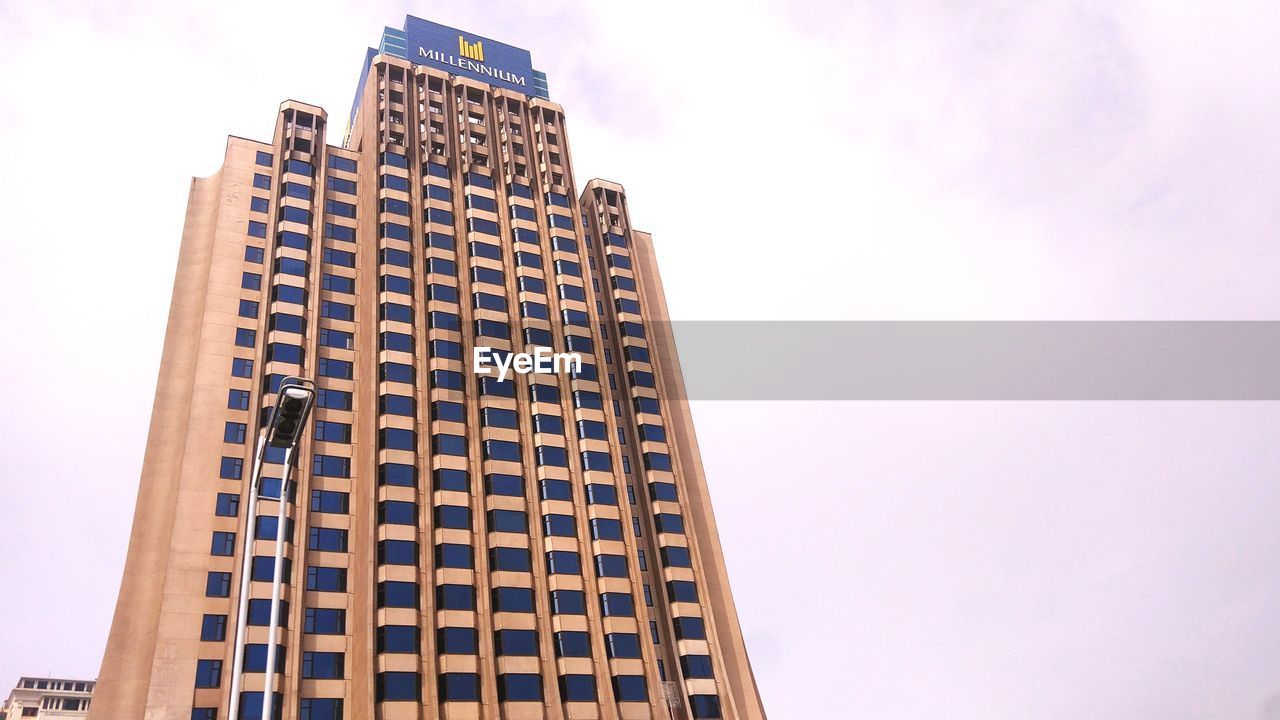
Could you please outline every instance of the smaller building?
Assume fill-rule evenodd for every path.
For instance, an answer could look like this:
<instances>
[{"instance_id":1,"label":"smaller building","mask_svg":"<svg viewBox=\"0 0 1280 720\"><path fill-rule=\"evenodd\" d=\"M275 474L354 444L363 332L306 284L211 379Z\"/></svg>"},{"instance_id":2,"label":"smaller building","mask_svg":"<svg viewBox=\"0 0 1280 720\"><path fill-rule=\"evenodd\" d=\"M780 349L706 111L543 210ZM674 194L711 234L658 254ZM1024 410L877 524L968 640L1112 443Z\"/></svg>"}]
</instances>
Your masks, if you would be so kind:
<instances>
[{"instance_id":1,"label":"smaller building","mask_svg":"<svg viewBox=\"0 0 1280 720\"><path fill-rule=\"evenodd\" d=\"M21 677L0 710L0 720L17 720L21 718L78 718L86 716L91 703L96 681L51 678Z\"/></svg>"}]
</instances>

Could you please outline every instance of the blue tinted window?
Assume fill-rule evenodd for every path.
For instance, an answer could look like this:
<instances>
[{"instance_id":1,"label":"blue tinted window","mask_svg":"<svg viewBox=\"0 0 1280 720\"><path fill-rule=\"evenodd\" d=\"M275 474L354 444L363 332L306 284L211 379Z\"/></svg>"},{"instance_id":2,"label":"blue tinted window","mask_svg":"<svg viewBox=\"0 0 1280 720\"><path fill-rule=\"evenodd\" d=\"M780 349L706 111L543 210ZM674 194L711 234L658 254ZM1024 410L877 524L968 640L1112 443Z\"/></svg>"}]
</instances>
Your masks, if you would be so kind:
<instances>
[{"instance_id":1,"label":"blue tinted window","mask_svg":"<svg viewBox=\"0 0 1280 720\"><path fill-rule=\"evenodd\" d=\"M379 540L377 546L377 559L379 564L392 565L404 565L415 566L417 562L417 543L413 541L397 540Z\"/></svg>"},{"instance_id":2,"label":"blue tinted window","mask_svg":"<svg viewBox=\"0 0 1280 720\"><path fill-rule=\"evenodd\" d=\"M690 581L667 581L668 598L670 602L697 602L698 596L696 585Z\"/></svg>"},{"instance_id":3,"label":"blue tinted window","mask_svg":"<svg viewBox=\"0 0 1280 720\"><path fill-rule=\"evenodd\" d=\"M407 161L406 156L391 152L384 152L380 154L380 160L381 164L399 168L407 168Z\"/></svg>"},{"instance_id":4,"label":"blue tinted window","mask_svg":"<svg viewBox=\"0 0 1280 720\"><path fill-rule=\"evenodd\" d=\"M691 560L689 552L687 548L675 546L666 546L661 549L661 557L664 566L671 567L691 567Z\"/></svg>"},{"instance_id":5,"label":"blue tinted window","mask_svg":"<svg viewBox=\"0 0 1280 720\"><path fill-rule=\"evenodd\" d=\"M470 512L467 506L441 505L434 508L434 515L436 526L445 528L470 529Z\"/></svg>"},{"instance_id":6,"label":"blue tinted window","mask_svg":"<svg viewBox=\"0 0 1280 720\"><path fill-rule=\"evenodd\" d=\"M323 377L327 377L343 379L351 379L353 376L353 363L349 361L344 361L331 358L322 358L319 359L319 374Z\"/></svg>"},{"instance_id":7,"label":"blue tinted window","mask_svg":"<svg viewBox=\"0 0 1280 720\"><path fill-rule=\"evenodd\" d=\"M325 273L322 279L323 289L333 292L344 293L354 293L355 284L354 279Z\"/></svg>"},{"instance_id":8,"label":"blue tinted window","mask_svg":"<svg viewBox=\"0 0 1280 720\"><path fill-rule=\"evenodd\" d=\"M351 410L351 393L343 391L322 388L317 391L317 398L316 403L318 407L330 409L347 410Z\"/></svg>"},{"instance_id":9,"label":"blue tinted window","mask_svg":"<svg viewBox=\"0 0 1280 720\"><path fill-rule=\"evenodd\" d=\"M308 539L308 548L312 550L335 552L346 552L348 546L347 531L341 529L312 527L309 532Z\"/></svg>"},{"instance_id":10,"label":"blue tinted window","mask_svg":"<svg viewBox=\"0 0 1280 720\"><path fill-rule=\"evenodd\" d=\"M416 583L410 582L384 581L377 584L377 607L395 607L418 608L418 587Z\"/></svg>"},{"instance_id":11,"label":"blue tinted window","mask_svg":"<svg viewBox=\"0 0 1280 720\"><path fill-rule=\"evenodd\" d=\"M348 194L356 194L357 186L355 181L329 176L327 179L327 185L328 189L338 192Z\"/></svg>"},{"instance_id":12,"label":"blue tinted window","mask_svg":"<svg viewBox=\"0 0 1280 720\"><path fill-rule=\"evenodd\" d=\"M533 208L522 205L511 205L510 214L513 219L534 221L536 218L536 214Z\"/></svg>"},{"instance_id":13,"label":"blue tinted window","mask_svg":"<svg viewBox=\"0 0 1280 720\"><path fill-rule=\"evenodd\" d=\"M675 633L677 639L706 639L705 627L702 619L697 617L674 617Z\"/></svg>"},{"instance_id":14,"label":"blue tinted window","mask_svg":"<svg viewBox=\"0 0 1280 720\"><path fill-rule=\"evenodd\" d=\"M209 572L207 576L206 591L206 597L228 597L230 590L231 574L223 572Z\"/></svg>"},{"instance_id":15,"label":"blue tinted window","mask_svg":"<svg viewBox=\"0 0 1280 720\"><path fill-rule=\"evenodd\" d=\"M569 551L551 551L546 553L547 572L550 574L581 574L581 568L579 556L577 552Z\"/></svg>"},{"instance_id":16,"label":"blue tinted window","mask_svg":"<svg viewBox=\"0 0 1280 720\"><path fill-rule=\"evenodd\" d=\"M489 511L487 517L490 532L527 533L528 529L526 512L517 510L494 509Z\"/></svg>"},{"instance_id":17,"label":"blue tinted window","mask_svg":"<svg viewBox=\"0 0 1280 720\"><path fill-rule=\"evenodd\" d=\"M634 610L634 601L631 595L627 593L606 592L601 594L600 598L602 614L606 616L614 616L633 617L635 613Z\"/></svg>"},{"instance_id":18,"label":"blue tinted window","mask_svg":"<svg viewBox=\"0 0 1280 720\"><path fill-rule=\"evenodd\" d=\"M556 653L558 657L591 657L589 633L581 631L562 631L554 634Z\"/></svg>"},{"instance_id":19,"label":"blue tinted window","mask_svg":"<svg viewBox=\"0 0 1280 720\"><path fill-rule=\"evenodd\" d=\"M567 454L565 448L553 446L538 446L536 449L537 462L538 466L568 467Z\"/></svg>"},{"instance_id":20,"label":"blue tinted window","mask_svg":"<svg viewBox=\"0 0 1280 720\"><path fill-rule=\"evenodd\" d=\"M591 409L603 409L603 402L600 394L592 391L573 391L574 406L578 408Z\"/></svg>"},{"instance_id":21,"label":"blue tinted window","mask_svg":"<svg viewBox=\"0 0 1280 720\"><path fill-rule=\"evenodd\" d=\"M251 626L269 626L271 600L264 598L259 599L250 599L247 614L247 624ZM282 600L279 607L278 618L280 627L289 627L287 622L289 606L288 602ZM267 582L272 580L268 571Z\"/></svg>"},{"instance_id":22,"label":"blue tinted window","mask_svg":"<svg viewBox=\"0 0 1280 720\"><path fill-rule=\"evenodd\" d=\"M380 412L384 414L411 416L415 415L415 404L414 397L388 394L380 396Z\"/></svg>"},{"instance_id":23,"label":"blue tinted window","mask_svg":"<svg viewBox=\"0 0 1280 720\"><path fill-rule=\"evenodd\" d=\"M680 661L683 673L686 678L711 678L715 676L712 669L711 659L709 655L682 655Z\"/></svg>"},{"instance_id":24,"label":"blue tinted window","mask_svg":"<svg viewBox=\"0 0 1280 720\"><path fill-rule=\"evenodd\" d=\"M222 660L200 659L197 663L195 683L195 687L200 688L215 688L220 687L221 680Z\"/></svg>"},{"instance_id":25,"label":"blue tinted window","mask_svg":"<svg viewBox=\"0 0 1280 720\"><path fill-rule=\"evenodd\" d=\"M343 698L303 698L300 702L299 720L342 720L344 703Z\"/></svg>"},{"instance_id":26,"label":"blue tinted window","mask_svg":"<svg viewBox=\"0 0 1280 720\"><path fill-rule=\"evenodd\" d=\"M497 675L498 698L500 702L540 702L542 698L542 687L540 674L524 674L506 673Z\"/></svg>"},{"instance_id":27,"label":"blue tinted window","mask_svg":"<svg viewBox=\"0 0 1280 720\"><path fill-rule=\"evenodd\" d=\"M241 458L227 457L222 457L220 463L220 477L224 479L241 479L243 467L243 461Z\"/></svg>"},{"instance_id":28,"label":"blue tinted window","mask_svg":"<svg viewBox=\"0 0 1280 720\"><path fill-rule=\"evenodd\" d=\"M350 252L337 250L332 248L324 248L323 253L323 259L325 263L346 267L355 267L355 254Z\"/></svg>"},{"instance_id":29,"label":"blue tinted window","mask_svg":"<svg viewBox=\"0 0 1280 720\"><path fill-rule=\"evenodd\" d=\"M250 378L253 374L253 361L250 359L235 358L232 362L232 376L237 377Z\"/></svg>"},{"instance_id":30,"label":"blue tinted window","mask_svg":"<svg viewBox=\"0 0 1280 720\"><path fill-rule=\"evenodd\" d=\"M550 595L552 610L554 614L562 614L585 615L585 596L582 591L570 590L553 590Z\"/></svg>"},{"instance_id":31,"label":"blue tinted window","mask_svg":"<svg viewBox=\"0 0 1280 720\"><path fill-rule=\"evenodd\" d=\"M598 540L623 540L620 520L605 518L592 518L591 523L592 538Z\"/></svg>"},{"instance_id":32,"label":"blue tinted window","mask_svg":"<svg viewBox=\"0 0 1280 720\"><path fill-rule=\"evenodd\" d=\"M474 628L460 627L444 627L437 630L438 652L442 654L456 654L473 655L477 653L477 632Z\"/></svg>"},{"instance_id":33,"label":"blue tinted window","mask_svg":"<svg viewBox=\"0 0 1280 720\"><path fill-rule=\"evenodd\" d=\"M617 505L618 501L618 493L617 488L601 483L590 483L586 488L586 501L592 505Z\"/></svg>"},{"instance_id":34,"label":"blue tinted window","mask_svg":"<svg viewBox=\"0 0 1280 720\"><path fill-rule=\"evenodd\" d=\"M390 524L416 525L417 519L417 505L413 502L385 500L378 503L378 523Z\"/></svg>"},{"instance_id":35,"label":"blue tinted window","mask_svg":"<svg viewBox=\"0 0 1280 720\"><path fill-rule=\"evenodd\" d=\"M243 410L247 410L249 406L249 401L250 395L249 391L243 390L234 390L229 390L227 407L230 409Z\"/></svg>"},{"instance_id":36,"label":"blue tinted window","mask_svg":"<svg viewBox=\"0 0 1280 720\"><path fill-rule=\"evenodd\" d=\"M466 184L486 189L493 189L493 181L489 176L473 171L466 173Z\"/></svg>"},{"instance_id":37,"label":"blue tinted window","mask_svg":"<svg viewBox=\"0 0 1280 720\"><path fill-rule=\"evenodd\" d=\"M718 695L690 695L689 700L690 706L694 720L719 720L722 716L722 712Z\"/></svg>"},{"instance_id":38,"label":"blue tinted window","mask_svg":"<svg viewBox=\"0 0 1280 720\"><path fill-rule=\"evenodd\" d=\"M576 536L576 523L574 517L570 515L560 514L544 514L543 520L544 533L548 536L573 537Z\"/></svg>"},{"instance_id":39,"label":"blue tinted window","mask_svg":"<svg viewBox=\"0 0 1280 720\"><path fill-rule=\"evenodd\" d=\"M271 295L273 300L286 303L302 304L306 305L306 291L302 288L290 285L285 285L277 284L272 287Z\"/></svg>"},{"instance_id":40,"label":"blue tinted window","mask_svg":"<svg viewBox=\"0 0 1280 720\"><path fill-rule=\"evenodd\" d=\"M499 228L497 223L493 221L479 218L469 217L467 220L467 229L473 233L490 235L495 236L499 236Z\"/></svg>"},{"instance_id":41,"label":"blue tinted window","mask_svg":"<svg viewBox=\"0 0 1280 720\"><path fill-rule=\"evenodd\" d=\"M378 476L379 484L397 486L416 487L416 468L412 465L397 463L383 463L379 465Z\"/></svg>"},{"instance_id":42,"label":"blue tinted window","mask_svg":"<svg viewBox=\"0 0 1280 720\"><path fill-rule=\"evenodd\" d=\"M327 213L344 217L356 218L356 206L352 204L330 199L325 200L325 209Z\"/></svg>"},{"instance_id":43,"label":"blue tinted window","mask_svg":"<svg viewBox=\"0 0 1280 720\"><path fill-rule=\"evenodd\" d=\"M621 675L613 677L613 683L617 702L648 702L646 685L644 676L638 675Z\"/></svg>"},{"instance_id":44,"label":"blue tinted window","mask_svg":"<svg viewBox=\"0 0 1280 720\"><path fill-rule=\"evenodd\" d=\"M464 382L462 374L456 371L438 370L433 370L431 376L431 387L452 390L462 390L464 386Z\"/></svg>"},{"instance_id":45,"label":"blue tinted window","mask_svg":"<svg viewBox=\"0 0 1280 720\"><path fill-rule=\"evenodd\" d=\"M521 656L538 656L538 650L537 631L529 630L500 630L494 633L495 650L498 655Z\"/></svg>"},{"instance_id":46,"label":"blue tinted window","mask_svg":"<svg viewBox=\"0 0 1280 720\"><path fill-rule=\"evenodd\" d=\"M246 433L246 426L244 423L226 422L224 426L224 442L231 443L240 444L245 441Z\"/></svg>"},{"instance_id":47,"label":"blue tinted window","mask_svg":"<svg viewBox=\"0 0 1280 720\"><path fill-rule=\"evenodd\" d=\"M443 543L435 545L435 560L437 567L467 569L474 568L473 548L469 545L453 543Z\"/></svg>"},{"instance_id":48,"label":"blue tinted window","mask_svg":"<svg viewBox=\"0 0 1280 720\"><path fill-rule=\"evenodd\" d=\"M527 185L513 182L508 185L508 190L510 194L523 198L532 199L533 195L531 188Z\"/></svg>"},{"instance_id":49,"label":"blue tinted window","mask_svg":"<svg viewBox=\"0 0 1280 720\"><path fill-rule=\"evenodd\" d=\"M346 633L346 613L345 609L323 608L306 608L304 616L304 632L312 634L329 634L340 635Z\"/></svg>"},{"instance_id":50,"label":"blue tinted window","mask_svg":"<svg viewBox=\"0 0 1280 720\"><path fill-rule=\"evenodd\" d=\"M303 652L302 673L302 678L325 679L341 679L344 674L344 653L336 652L312 652Z\"/></svg>"},{"instance_id":51,"label":"blue tinted window","mask_svg":"<svg viewBox=\"0 0 1280 720\"><path fill-rule=\"evenodd\" d=\"M253 187L260 189L270 189L271 185L271 180L268 175L260 174L255 174L253 180Z\"/></svg>"},{"instance_id":52,"label":"blue tinted window","mask_svg":"<svg viewBox=\"0 0 1280 720\"><path fill-rule=\"evenodd\" d=\"M449 188L438 185L429 184L424 187L424 191L427 198L448 202L452 202L452 193Z\"/></svg>"},{"instance_id":53,"label":"blue tinted window","mask_svg":"<svg viewBox=\"0 0 1280 720\"><path fill-rule=\"evenodd\" d=\"M475 610L475 589L472 585L443 584L436 587L437 608L451 610Z\"/></svg>"},{"instance_id":54,"label":"blue tinted window","mask_svg":"<svg viewBox=\"0 0 1280 720\"><path fill-rule=\"evenodd\" d=\"M210 553L215 556L233 556L235 549L235 532L213 532L212 537Z\"/></svg>"},{"instance_id":55,"label":"blue tinted window","mask_svg":"<svg viewBox=\"0 0 1280 720\"><path fill-rule=\"evenodd\" d=\"M239 314L241 317L252 318L256 318L258 313L259 304L255 301L243 300L239 300Z\"/></svg>"},{"instance_id":56,"label":"blue tinted window","mask_svg":"<svg viewBox=\"0 0 1280 720\"><path fill-rule=\"evenodd\" d=\"M544 479L540 481L540 497L544 500L559 500L572 501L571 485L568 481L555 479Z\"/></svg>"},{"instance_id":57,"label":"blue tinted window","mask_svg":"<svg viewBox=\"0 0 1280 720\"><path fill-rule=\"evenodd\" d=\"M483 458L492 460L519 462L521 458L519 443L515 442L494 440L485 440L483 444Z\"/></svg>"},{"instance_id":58,"label":"blue tinted window","mask_svg":"<svg viewBox=\"0 0 1280 720\"><path fill-rule=\"evenodd\" d=\"M497 212L497 204L493 199L479 195L467 194L465 197L465 204L467 208L493 212Z\"/></svg>"},{"instance_id":59,"label":"blue tinted window","mask_svg":"<svg viewBox=\"0 0 1280 720\"><path fill-rule=\"evenodd\" d=\"M350 459L345 457L322 455L316 454L313 459L313 475L320 476L346 478L350 477Z\"/></svg>"},{"instance_id":60,"label":"blue tinted window","mask_svg":"<svg viewBox=\"0 0 1280 720\"><path fill-rule=\"evenodd\" d=\"M597 702L597 693L594 675L584 674L567 674L560 677L560 689L563 700L567 702Z\"/></svg>"},{"instance_id":61,"label":"blue tinted window","mask_svg":"<svg viewBox=\"0 0 1280 720\"><path fill-rule=\"evenodd\" d=\"M405 192L409 192L409 183L408 179L394 175L383 174L379 176L379 187L397 190Z\"/></svg>"},{"instance_id":62,"label":"blue tinted window","mask_svg":"<svg viewBox=\"0 0 1280 720\"><path fill-rule=\"evenodd\" d=\"M347 586L347 570L343 568L316 566L308 566L307 573L306 589L312 591L346 592Z\"/></svg>"},{"instance_id":63,"label":"blue tinted window","mask_svg":"<svg viewBox=\"0 0 1280 720\"><path fill-rule=\"evenodd\" d=\"M530 613L534 612L532 590L528 588L496 587L492 593L494 610L500 612L513 612Z\"/></svg>"},{"instance_id":64,"label":"blue tinted window","mask_svg":"<svg viewBox=\"0 0 1280 720\"><path fill-rule=\"evenodd\" d=\"M331 223L325 223L325 237L342 241L351 242L355 242L355 228L353 227Z\"/></svg>"},{"instance_id":65,"label":"blue tinted window","mask_svg":"<svg viewBox=\"0 0 1280 720\"><path fill-rule=\"evenodd\" d=\"M659 513L654 516L656 531L660 533L684 533L684 528L683 521L681 516L677 514L667 513Z\"/></svg>"},{"instance_id":66,"label":"blue tinted window","mask_svg":"<svg viewBox=\"0 0 1280 720\"><path fill-rule=\"evenodd\" d=\"M330 154L329 159L330 168L338 170L353 173L357 172L357 160Z\"/></svg>"},{"instance_id":67,"label":"blue tinted window","mask_svg":"<svg viewBox=\"0 0 1280 720\"><path fill-rule=\"evenodd\" d=\"M415 672L389 672L379 672L376 677L375 697L377 701L405 701L418 702L421 698L421 684L420 675ZM391 157L403 157L391 155Z\"/></svg>"},{"instance_id":68,"label":"blue tinted window","mask_svg":"<svg viewBox=\"0 0 1280 720\"><path fill-rule=\"evenodd\" d=\"M412 282L409 278L393 275L384 275L379 278L380 287L383 291L400 293L408 295L412 295Z\"/></svg>"},{"instance_id":69,"label":"blue tinted window","mask_svg":"<svg viewBox=\"0 0 1280 720\"><path fill-rule=\"evenodd\" d=\"M380 379L384 381L409 383L413 383L415 375L413 366L407 364L391 362L385 362L380 365Z\"/></svg>"},{"instance_id":70,"label":"blue tinted window","mask_svg":"<svg viewBox=\"0 0 1280 720\"><path fill-rule=\"evenodd\" d=\"M227 616L218 614L204 614L202 622L201 637L201 641L207 641L220 642L225 640L226 636L226 630Z\"/></svg>"},{"instance_id":71,"label":"blue tinted window","mask_svg":"<svg viewBox=\"0 0 1280 720\"><path fill-rule=\"evenodd\" d=\"M636 633L607 633L605 637L607 654L609 658L641 658L641 653L639 637Z\"/></svg>"},{"instance_id":72,"label":"blue tinted window","mask_svg":"<svg viewBox=\"0 0 1280 720\"><path fill-rule=\"evenodd\" d=\"M585 451L581 453L582 466L584 471L612 471L611 457L609 453L598 451Z\"/></svg>"},{"instance_id":73,"label":"blue tinted window","mask_svg":"<svg viewBox=\"0 0 1280 720\"><path fill-rule=\"evenodd\" d=\"M524 481L520 476L494 473L485 476L487 493L493 495L523 497Z\"/></svg>"},{"instance_id":74,"label":"blue tinted window","mask_svg":"<svg viewBox=\"0 0 1280 720\"><path fill-rule=\"evenodd\" d=\"M523 548L497 547L490 550L490 562L492 571L531 572L530 550Z\"/></svg>"},{"instance_id":75,"label":"blue tinted window","mask_svg":"<svg viewBox=\"0 0 1280 720\"><path fill-rule=\"evenodd\" d=\"M542 402L555 404L560 402L559 388L553 385L532 383L530 386L530 398L532 402Z\"/></svg>"},{"instance_id":76,"label":"blue tinted window","mask_svg":"<svg viewBox=\"0 0 1280 720\"><path fill-rule=\"evenodd\" d=\"M410 207L407 201L391 198L383 198L379 200L379 209L383 212L400 215L408 216Z\"/></svg>"},{"instance_id":77,"label":"blue tinted window","mask_svg":"<svg viewBox=\"0 0 1280 720\"><path fill-rule=\"evenodd\" d=\"M627 562L625 556L608 554L600 554L595 556L596 571L599 577L613 577L624 578L628 576Z\"/></svg>"},{"instance_id":78,"label":"blue tinted window","mask_svg":"<svg viewBox=\"0 0 1280 720\"><path fill-rule=\"evenodd\" d=\"M652 500L671 501L678 501L677 487L672 483L654 482L649 484L650 495Z\"/></svg>"},{"instance_id":79,"label":"blue tinted window","mask_svg":"<svg viewBox=\"0 0 1280 720\"><path fill-rule=\"evenodd\" d=\"M215 506L215 513L217 516L230 517L237 517L240 500L240 496L232 493L218 493Z\"/></svg>"},{"instance_id":80,"label":"blue tinted window","mask_svg":"<svg viewBox=\"0 0 1280 720\"><path fill-rule=\"evenodd\" d=\"M425 242L428 247L438 248L451 251L455 249L454 238L449 234L438 232L426 232ZM456 274L456 269L450 272L450 274Z\"/></svg>"},{"instance_id":81,"label":"blue tinted window","mask_svg":"<svg viewBox=\"0 0 1280 720\"><path fill-rule=\"evenodd\" d=\"M453 213L447 210L433 207L429 207L424 212L424 222L432 223L436 223L444 225L452 225L454 221Z\"/></svg>"},{"instance_id":82,"label":"blue tinted window","mask_svg":"<svg viewBox=\"0 0 1280 720\"><path fill-rule=\"evenodd\" d=\"M442 701L460 701L469 702L479 700L479 676L474 673L453 673L442 673L439 677L439 682L438 686L439 696Z\"/></svg>"},{"instance_id":83,"label":"blue tinted window","mask_svg":"<svg viewBox=\"0 0 1280 720\"><path fill-rule=\"evenodd\" d=\"M432 162L428 162L424 164L424 172L430 176L448 179L450 176L449 170L447 166L443 164Z\"/></svg>"},{"instance_id":84,"label":"blue tinted window","mask_svg":"<svg viewBox=\"0 0 1280 720\"><path fill-rule=\"evenodd\" d=\"M548 330L537 328L526 328L523 333L525 342L528 345L540 347L552 347L552 334Z\"/></svg>"},{"instance_id":85,"label":"blue tinted window","mask_svg":"<svg viewBox=\"0 0 1280 720\"><path fill-rule=\"evenodd\" d=\"M376 638L376 651L380 653L417 653L419 648L419 632L417 626L407 625L378 626Z\"/></svg>"}]
</instances>

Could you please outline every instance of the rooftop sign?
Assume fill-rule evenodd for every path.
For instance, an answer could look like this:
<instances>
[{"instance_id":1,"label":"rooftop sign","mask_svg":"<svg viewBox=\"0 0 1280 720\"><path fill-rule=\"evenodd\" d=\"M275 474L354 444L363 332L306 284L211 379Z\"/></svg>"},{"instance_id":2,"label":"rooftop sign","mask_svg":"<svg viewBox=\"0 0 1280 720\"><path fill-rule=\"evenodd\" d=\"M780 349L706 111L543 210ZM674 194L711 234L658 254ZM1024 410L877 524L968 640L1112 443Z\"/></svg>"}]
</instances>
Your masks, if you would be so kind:
<instances>
[{"instance_id":1,"label":"rooftop sign","mask_svg":"<svg viewBox=\"0 0 1280 720\"><path fill-rule=\"evenodd\" d=\"M529 95L535 95L535 76L529 51L456 29L407 15L404 30L405 59L417 64L431 66L464 77L475 79L496 86L510 89Z\"/></svg>"}]
</instances>

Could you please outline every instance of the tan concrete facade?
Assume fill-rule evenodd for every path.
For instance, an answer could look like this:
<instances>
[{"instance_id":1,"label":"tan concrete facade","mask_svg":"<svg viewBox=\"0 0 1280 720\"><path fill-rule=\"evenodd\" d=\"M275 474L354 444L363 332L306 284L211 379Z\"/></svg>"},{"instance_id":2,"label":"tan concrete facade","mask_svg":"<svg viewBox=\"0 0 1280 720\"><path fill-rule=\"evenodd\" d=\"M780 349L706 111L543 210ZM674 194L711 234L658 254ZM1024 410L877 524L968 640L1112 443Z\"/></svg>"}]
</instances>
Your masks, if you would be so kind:
<instances>
[{"instance_id":1,"label":"tan concrete facade","mask_svg":"<svg viewBox=\"0 0 1280 720\"><path fill-rule=\"evenodd\" d=\"M231 137L220 173L193 183L125 573L91 718L227 718L243 532L255 533L250 599L271 595L258 570L273 554L279 481L247 519L254 438L281 376L314 377L322 393L300 450L289 513L282 665L277 686L282 718L764 718L729 588L649 236L632 228L621 186L593 180L578 199L560 106L382 55L374 56L344 148L332 147L324 110L292 101L282 104L270 143ZM519 352L542 346L578 353L589 368L575 374L526 374L500 384L472 372L472 349L478 345ZM265 648L261 604L253 603L246 642ZM249 663L242 690L261 694L267 674ZM280 478L279 458L268 457L263 476ZM249 695L243 718L251 718L261 695Z\"/></svg>"}]
</instances>

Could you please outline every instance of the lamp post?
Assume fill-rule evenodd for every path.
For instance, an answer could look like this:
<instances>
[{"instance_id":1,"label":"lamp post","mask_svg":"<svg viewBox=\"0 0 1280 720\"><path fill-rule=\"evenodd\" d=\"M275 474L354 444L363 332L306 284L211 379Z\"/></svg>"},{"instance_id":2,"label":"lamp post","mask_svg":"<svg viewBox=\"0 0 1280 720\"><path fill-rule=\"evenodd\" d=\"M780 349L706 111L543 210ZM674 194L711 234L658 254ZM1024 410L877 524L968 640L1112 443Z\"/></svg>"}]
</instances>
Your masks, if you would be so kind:
<instances>
[{"instance_id":1,"label":"lamp post","mask_svg":"<svg viewBox=\"0 0 1280 720\"><path fill-rule=\"evenodd\" d=\"M261 473L266 447L282 448L284 466L279 491L279 508L277 520L265 677L261 719L272 720L274 697L276 653L282 585L283 561L290 477L297 448L316 394L314 381L288 376L281 383L276 404L265 427L257 439L251 476L248 509L246 513L235 643L229 703L229 720L238 720L240 709L239 697L243 672L252 553L257 505L261 489Z\"/></svg>"}]
</instances>

